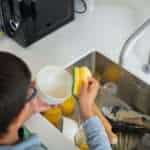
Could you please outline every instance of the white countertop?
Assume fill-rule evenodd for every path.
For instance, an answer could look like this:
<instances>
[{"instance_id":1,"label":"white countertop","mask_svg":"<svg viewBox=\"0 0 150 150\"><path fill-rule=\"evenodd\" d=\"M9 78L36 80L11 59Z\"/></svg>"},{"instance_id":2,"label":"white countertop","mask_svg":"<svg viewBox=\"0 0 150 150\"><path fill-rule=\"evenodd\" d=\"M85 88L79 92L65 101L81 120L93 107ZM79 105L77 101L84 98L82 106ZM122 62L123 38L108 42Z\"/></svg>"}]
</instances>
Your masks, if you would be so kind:
<instances>
[{"instance_id":1,"label":"white countertop","mask_svg":"<svg viewBox=\"0 0 150 150\"><path fill-rule=\"evenodd\" d=\"M25 49L16 44L15 42L10 39L6 37L0 37L0 50L10 51L21 57L28 63L31 68L34 76L40 68L46 65L56 65L63 66L67 64L76 58L84 54L88 51L95 49L99 51L109 57L113 60L117 62L119 54L120 54L120 50L124 42L131 33L148 17L150 10L149 8L150 4L150 0L142 0L137 2L137 0L95 0L96 5L94 11L89 11L83 15L76 15L76 19L72 22L63 27L42 39L29 47Z\"/></svg>"}]
</instances>

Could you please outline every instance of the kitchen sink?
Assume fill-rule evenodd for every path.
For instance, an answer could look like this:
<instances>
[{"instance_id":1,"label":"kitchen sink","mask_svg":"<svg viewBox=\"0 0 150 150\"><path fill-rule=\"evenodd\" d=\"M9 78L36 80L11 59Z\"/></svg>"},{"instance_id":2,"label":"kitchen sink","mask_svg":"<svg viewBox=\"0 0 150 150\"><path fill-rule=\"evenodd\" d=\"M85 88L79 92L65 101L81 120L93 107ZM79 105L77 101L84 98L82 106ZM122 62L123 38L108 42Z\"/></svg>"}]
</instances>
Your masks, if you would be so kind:
<instances>
[{"instance_id":1,"label":"kitchen sink","mask_svg":"<svg viewBox=\"0 0 150 150\"><path fill-rule=\"evenodd\" d=\"M128 71L124 69L119 65L113 62L106 57L101 54L100 53L95 51L91 53L79 60L80 61L75 62L68 67L66 69L71 72L74 66L86 66L91 70L93 74L99 74L101 81L102 85L103 85L108 82L114 82L117 86L117 95L116 97L122 101L126 102L129 106L138 111L144 113L148 115L150 115L150 86L146 83L136 77L132 74L128 72ZM109 69L113 71L112 72L113 76L118 76L116 77L108 77L110 78L104 77L105 78L104 80L102 76L101 78L101 74L103 77L104 72L108 72ZM114 78L119 78L117 79L113 79ZM111 81L112 78L113 81ZM111 101L111 99L108 100Z\"/></svg>"},{"instance_id":2,"label":"kitchen sink","mask_svg":"<svg viewBox=\"0 0 150 150\"><path fill-rule=\"evenodd\" d=\"M96 103L101 111L105 106L109 107L113 105L123 105L129 108L150 118L150 86L130 73L119 65L113 62L103 55L96 51L94 51L81 58L81 59L74 62L65 69L72 73L73 67L78 66L86 66L90 69L93 74L101 83L102 87L96 99ZM140 142L141 138L145 133L136 133L136 131L131 132L131 128L130 132L124 131L126 132L119 131L115 131L118 135L119 139L117 145L113 146L113 149L122 150L131 150ZM80 120L79 113L78 108L75 113L70 117L78 122L80 122ZM112 85L109 87L107 88L106 89L107 85ZM150 124L150 119L149 122Z\"/></svg>"}]
</instances>

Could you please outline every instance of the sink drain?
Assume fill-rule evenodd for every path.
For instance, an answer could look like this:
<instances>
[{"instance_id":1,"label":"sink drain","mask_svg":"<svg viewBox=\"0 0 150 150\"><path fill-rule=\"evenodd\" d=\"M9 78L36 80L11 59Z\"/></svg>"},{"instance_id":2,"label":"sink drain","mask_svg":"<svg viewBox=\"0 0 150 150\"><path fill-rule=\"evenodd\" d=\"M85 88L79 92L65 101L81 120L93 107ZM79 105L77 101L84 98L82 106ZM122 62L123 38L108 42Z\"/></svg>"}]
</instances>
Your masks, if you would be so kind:
<instances>
[{"instance_id":1,"label":"sink drain","mask_svg":"<svg viewBox=\"0 0 150 150\"><path fill-rule=\"evenodd\" d=\"M150 64L147 64L143 66L142 69L145 74L150 74Z\"/></svg>"}]
</instances>

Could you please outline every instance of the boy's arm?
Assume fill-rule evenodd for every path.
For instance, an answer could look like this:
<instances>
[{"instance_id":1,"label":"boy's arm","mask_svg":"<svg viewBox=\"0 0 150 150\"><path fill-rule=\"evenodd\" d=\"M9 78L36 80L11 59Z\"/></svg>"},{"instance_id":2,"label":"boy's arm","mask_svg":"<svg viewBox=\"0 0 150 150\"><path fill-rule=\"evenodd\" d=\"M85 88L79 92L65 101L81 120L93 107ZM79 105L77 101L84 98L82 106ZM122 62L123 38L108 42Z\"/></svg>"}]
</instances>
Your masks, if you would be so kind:
<instances>
[{"instance_id":1,"label":"boy's arm","mask_svg":"<svg viewBox=\"0 0 150 150\"><path fill-rule=\"evenodd\" d=\"M98 117L92 117L85 121L84 125L83 123L83 128L84 128L87 139L87 140L90 150L111 150L111 146L110 145L109 140L106 133L104 128L101 122Z\"/></svg>"},{"instance_id":2,"label":"boy's arm","mask_svg":"<svg viewBox=\"0 0 150 150\"><path fill-rule=\"evenodd\" d=\"M79 100L80 106L80 111L82 119L84 122L83 127L85 130L86 135L87 137L87 141L91 150L111 150L111 147L107 136L104 128L100 120L96 117L94 112L93 107L95 104L95 99L99 90L100 86L98 82L93 77L83 84L80 94Z\"/></svg>"}]
</instances>

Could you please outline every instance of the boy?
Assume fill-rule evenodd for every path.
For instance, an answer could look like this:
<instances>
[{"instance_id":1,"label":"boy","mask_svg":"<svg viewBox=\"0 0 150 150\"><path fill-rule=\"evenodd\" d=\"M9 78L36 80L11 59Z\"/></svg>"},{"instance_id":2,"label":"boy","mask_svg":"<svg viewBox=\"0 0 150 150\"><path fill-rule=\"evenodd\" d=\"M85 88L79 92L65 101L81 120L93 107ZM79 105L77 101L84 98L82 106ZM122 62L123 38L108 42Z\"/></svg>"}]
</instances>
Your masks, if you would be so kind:
<instances>
[{"instance_id":1,"label":"boy","mask_svg":"<svg viewBox=\"0 0 150 150\"><path fill-rule=\"evenodd\" d=\"M27 139L25 139L22 131L22 127L25 121L31 117L35 113L44 112L50 108L48 104L39 98L36 94L37 92L35 86L31 82L31 73L27 65L18 57L6 52L0 52L0 150L44 150L40 141L36 135L32 135ZM97 94L99 88L99 84L96 80L92 78L83 86L80 97L80 109L82 118L84 122L83 126L85 130L90 148L92 150L111 150L110 145L107 136L103 127L99 119L95 117L92 109L92 105L94 104L94 100Z\"/></svg>"}]
</instances>

